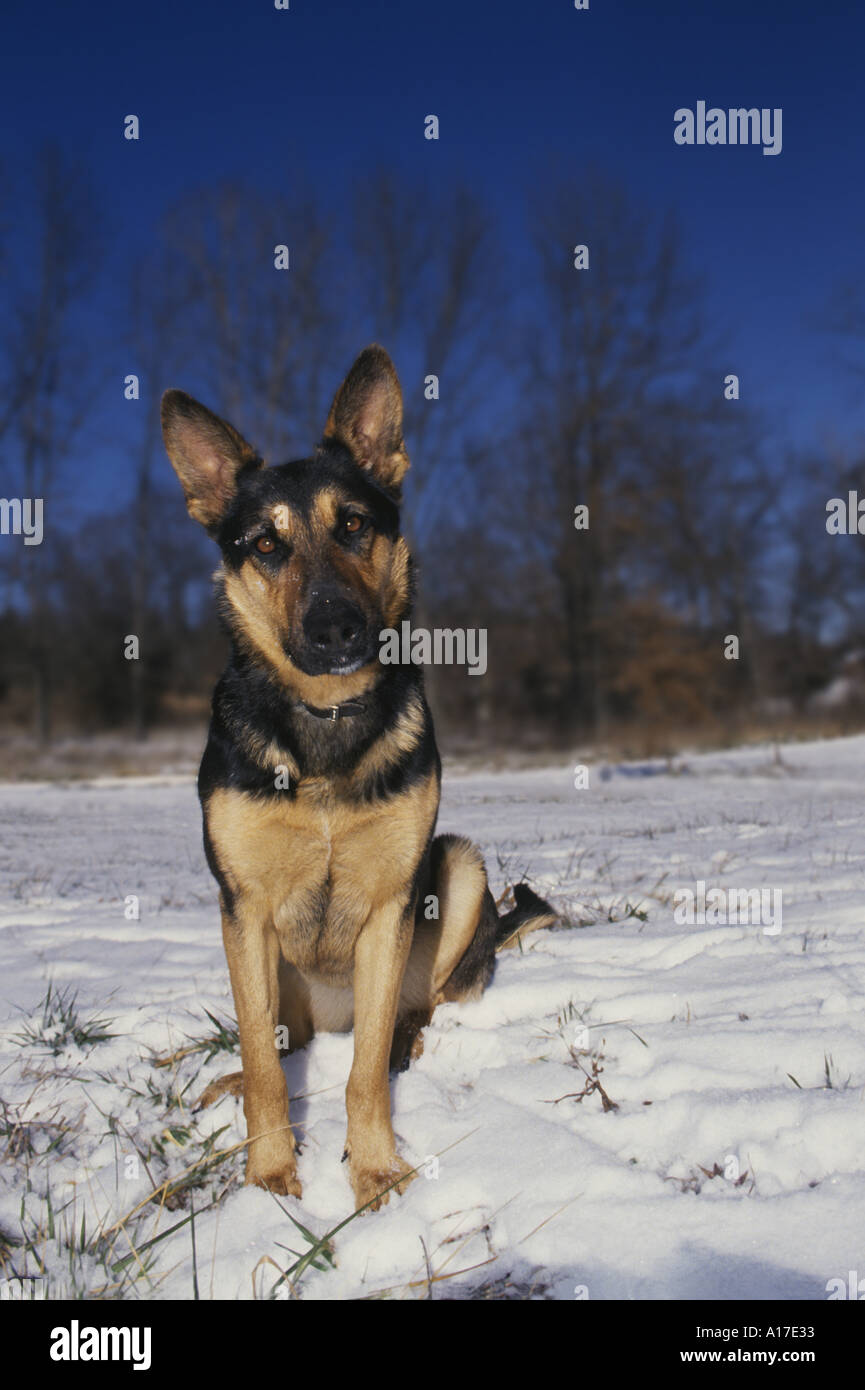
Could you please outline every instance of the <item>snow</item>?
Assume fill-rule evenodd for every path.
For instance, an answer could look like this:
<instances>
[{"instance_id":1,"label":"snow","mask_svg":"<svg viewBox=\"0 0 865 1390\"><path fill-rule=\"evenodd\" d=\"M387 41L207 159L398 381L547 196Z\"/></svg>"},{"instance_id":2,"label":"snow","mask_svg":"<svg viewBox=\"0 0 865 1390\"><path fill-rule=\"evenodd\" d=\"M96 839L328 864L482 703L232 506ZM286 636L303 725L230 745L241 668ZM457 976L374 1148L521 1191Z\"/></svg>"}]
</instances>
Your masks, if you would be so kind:
<instances>
[{"instance_id":1,"label":"snow","mask_svg":"<svg viewBox=\"0 0 865 1390\"><path fill-rule=\"evenodd\" d=\"M422 1174L384 1209L349 1221L332 1236L329 1256L278 1282L310 1244L288 1214L318 1238L352 1216L352 1197L342 1156L351 1036L322 1035L284 1063L301 1152L301 1201L241 1187L242 1148L194 1172L195 1185L173 1191L188 1166L245 1138L240 1105L229 1095L204 1112L191 1107L206 1084L240 1066L233 1051L189 1052L160 1067L154 1063L215 1032L210 1018L234 1019L213 883L205 866L193 779L173 776L62 784L0 784L0 1246L7 1274L48 1273L50 1298L80 1291L138 1298L239 1298L480 1297L632 1299L825 1299L827 1281L865 1270L865 940L862 904L865 887L865 738L698 755L668 763L592 766L589 789L575 790L573 764L445 778L440 828L470 835L483 846L495 894L523 874L570 922L500 956L495 981L479 1003L441 1007L427 1032L423 1056L393 1082L393 1115L400 1151ZM782 890L784 928L774 937L757 925L676 925L673 895L701 880L710 888ZM107 1019L107 1041L73 1041L55 1013L41 1021L49 980L82 1022ZM167 1200L146 1198L168 1179Z\"/></svg>"}]
</instances>

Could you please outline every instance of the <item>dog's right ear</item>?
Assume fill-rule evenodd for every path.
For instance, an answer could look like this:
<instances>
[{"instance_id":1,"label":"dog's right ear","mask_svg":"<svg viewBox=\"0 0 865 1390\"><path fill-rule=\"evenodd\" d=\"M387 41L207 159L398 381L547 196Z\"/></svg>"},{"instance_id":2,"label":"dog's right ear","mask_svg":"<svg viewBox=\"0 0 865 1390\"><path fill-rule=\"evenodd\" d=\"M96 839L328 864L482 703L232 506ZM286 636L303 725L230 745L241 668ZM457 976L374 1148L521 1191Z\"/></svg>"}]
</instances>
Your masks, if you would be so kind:
<instances>
[{"instance_id":1,"label":"dog's right ear","mask_svg":"<svg viewBox=\"0 0 865 1390\"><path fill-rule=\"evenodd\" d=\"M237 488L237 479L242 472L263 467L262 460L233 427L182 391L173 389L165 392L162 399L161 416L164 443L170 460L183 488L190 517L200 522L213 536L226 515Z\"/></svg>"},{"instance_id":2,"label":"dog's right ear","mask_svg":"<svg viewBox=\"0 0 865 1390\"><path fill-rule=\"evenodd\" d=\"M410 465L402 438L403 404L399 379L390 357L382 347L374 343L361 352L335 396L324 431L324 440L336 439L350 451L358 465L372 476L376 483L398 501L403 478Z\"/></svg>"}]
</instances>

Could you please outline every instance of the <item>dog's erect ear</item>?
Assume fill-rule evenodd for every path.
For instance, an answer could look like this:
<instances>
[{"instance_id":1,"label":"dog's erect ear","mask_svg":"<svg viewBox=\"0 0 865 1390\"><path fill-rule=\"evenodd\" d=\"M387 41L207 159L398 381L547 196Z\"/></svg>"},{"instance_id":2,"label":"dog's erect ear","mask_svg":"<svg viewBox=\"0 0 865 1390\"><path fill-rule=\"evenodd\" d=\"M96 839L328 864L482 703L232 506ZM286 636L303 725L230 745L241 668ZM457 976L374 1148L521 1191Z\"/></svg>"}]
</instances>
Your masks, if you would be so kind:
<instances>
[{"instance_id":1,"label":"dog's erect ear","mask_svg":"<svg viewBox=\"0 0 865 1390\"><path fill-rule=\"evenodd\" d=\"M402 439L402 393L395 369L387 352L377 345L371 345L359 355L335 397L324 431L324 438L337 440L349 449L358 464L368 472L379 486L398 496L401 482L410 464Z\"/></svg>"},{"instance_id":2,"label":"dog's erect ear","mask_svg":"<svg viewBox=\"0 0 865 1390\"><path fill-rule=\"evenodd\" d=\"M161 417L165 447L183 488L189 513L213 535L226 514L236 491L238 477L243 470L262 467L262 460L233 427L182 391L173 389L166 391L162 398Z\"/></svg>"}]
</instances>

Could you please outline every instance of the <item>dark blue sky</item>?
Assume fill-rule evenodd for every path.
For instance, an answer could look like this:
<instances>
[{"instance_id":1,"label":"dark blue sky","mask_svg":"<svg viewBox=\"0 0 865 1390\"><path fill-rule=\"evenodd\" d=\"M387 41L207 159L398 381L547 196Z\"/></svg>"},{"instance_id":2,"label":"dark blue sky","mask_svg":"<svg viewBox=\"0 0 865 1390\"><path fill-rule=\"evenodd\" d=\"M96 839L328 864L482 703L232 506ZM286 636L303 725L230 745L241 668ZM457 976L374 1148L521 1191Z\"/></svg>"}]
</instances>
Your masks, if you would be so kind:
<instances>
[{"instance_id":1,"label":"dark blue sky","mask_svg":"<svg viewBox=\"0 0 865 1390\"><path fill-rule=\"evenodd\" d=\"M805 445L833 434L850 441L865 428L865 404L831 359L831 345L812 325L839 279L864 276L865 18L861 4L811 4L804 0L689 0L592 0L589 12L576 12L571 0L350 0L291 0L290 12L276 12L269 0L73 4L52 2L8 7L3 22L3 148L7 164L23 166L48 137L87 162L111 218L112 235L130 255L151 236L166 205L191 185L237 174L288 185L297 171L338 200L341 180L385 165L413 171L427 159L484 187L501 221L501 236L520 245L524 190L549 157L576 176L589 164L601 165L651 207L678 210L691 264L708 275L711 311L732 345L729 369L741 375L743 399L765 408L773 435ZM783 107L783 152L773 159L756 148L680 148L673 142L673 111L702 99L714 106ZM131 111L142 117L142 139L134 147L122 139L122 117ZM434 146L422 139L422 118L430 111L441 118L441 140Z\"/></svg>"}]
</instances>

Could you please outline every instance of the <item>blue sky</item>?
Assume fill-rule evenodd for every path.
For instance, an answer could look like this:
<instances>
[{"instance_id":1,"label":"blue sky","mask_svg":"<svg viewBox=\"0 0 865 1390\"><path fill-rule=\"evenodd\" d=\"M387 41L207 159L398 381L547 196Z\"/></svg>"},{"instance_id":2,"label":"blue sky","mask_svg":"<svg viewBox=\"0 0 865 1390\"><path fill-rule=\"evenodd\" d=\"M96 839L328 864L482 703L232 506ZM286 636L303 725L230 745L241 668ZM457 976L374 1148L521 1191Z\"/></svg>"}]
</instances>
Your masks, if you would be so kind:
<instances>
[{"instance_id":1,"label":"blue sky","mask_svg":"<svg viewBox=\"0 0 865 1390\"><path fill-rule=\"evenodd\" d=\"M771 436L806 446L832 434L851 441L865 429L865 402L831 359L831 345L813 326L838 280L862 276L865 218L862 56L865 18L861 5L769 1L723 3L592 0L589 12L577 12L570 0L475 2L468 0L292 0L289 12L277 12L268 0L72 5L19 5L4 17L4 160L19 176L45 138L53 138L88 164L118 245L129 256L153 237L164 208L190 185L235 174L286 187L297 172L336 198L342 180L385 165L412 171L425 158L485 189L508 243L521 245L525 189L549 159L575 175L592 163L619 179L650 208L677 210L691 264L708 275L711 316L732 344L729 369L741 375L743 399L764 409ZM702 100L711 105L783 108L783 152L773 159L756 148L681 148L673 142L673 112ZM131 111L142 118L142 139L133 147L122 139L122 117ZM441 119L441 139L435 147L422 139L422 118L431 111Z\"/></svg>"}]
</instances>

